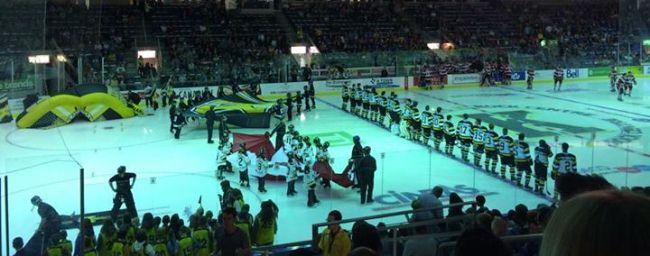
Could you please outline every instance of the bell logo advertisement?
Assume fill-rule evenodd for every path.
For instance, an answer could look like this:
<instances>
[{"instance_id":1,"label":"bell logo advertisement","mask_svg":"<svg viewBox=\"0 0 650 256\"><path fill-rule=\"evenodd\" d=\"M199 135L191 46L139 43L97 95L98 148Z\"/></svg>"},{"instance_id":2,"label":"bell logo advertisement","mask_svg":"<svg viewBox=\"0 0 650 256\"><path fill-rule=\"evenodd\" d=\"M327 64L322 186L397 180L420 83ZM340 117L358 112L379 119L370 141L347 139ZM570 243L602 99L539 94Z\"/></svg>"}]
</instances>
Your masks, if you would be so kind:
<instances>
[{"instance_id":1,"label":"bell logo advertisement","mask_svg":"<svg viewBox=\"0 0 650 256\"><path fill-rule=\"evenodd\" d=\"M394 78L373 78L371 79L370 80L370 85L376 88L382 88L395 87L399 87L398 83L395 82L396 79Z\"/></svg>"},{"instance_id":2,"label":"bell logo advertisement","mask_svg":"<svg viewBox=\"0 0 650 256\"><path fill-rule=\"evenodd\" d=\"M517 72L512 72L511 77L511 81L521 81L525 80L525 77L526 75L524 71L515 71Z\"/></svg>"}]
</instances>

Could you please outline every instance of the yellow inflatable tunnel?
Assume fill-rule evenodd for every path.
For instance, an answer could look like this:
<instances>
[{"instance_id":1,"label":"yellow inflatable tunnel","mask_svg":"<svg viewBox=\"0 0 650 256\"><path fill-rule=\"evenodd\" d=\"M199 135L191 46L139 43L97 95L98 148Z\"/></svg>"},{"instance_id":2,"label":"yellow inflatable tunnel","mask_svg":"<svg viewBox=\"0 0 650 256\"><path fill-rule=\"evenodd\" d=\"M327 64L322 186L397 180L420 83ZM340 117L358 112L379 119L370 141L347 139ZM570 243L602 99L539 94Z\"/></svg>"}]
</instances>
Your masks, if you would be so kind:
<instances>
[{"instance_id":1,"label":"yellow inflatable tunnel","mask_svg":"<svg viewBox=\"0 0 650 256\"><path fill-rule=\"evenodd\" d=\"M78 118L90 121L103 120L109 120L134 117L135 113L133 109L129 108L125 100L117 93L111 94L102 86L91 86L41 100L27 107L16 119L16 123L19 128L36 128L53 127L67 124Z\"/></svg>"}]
</instances>

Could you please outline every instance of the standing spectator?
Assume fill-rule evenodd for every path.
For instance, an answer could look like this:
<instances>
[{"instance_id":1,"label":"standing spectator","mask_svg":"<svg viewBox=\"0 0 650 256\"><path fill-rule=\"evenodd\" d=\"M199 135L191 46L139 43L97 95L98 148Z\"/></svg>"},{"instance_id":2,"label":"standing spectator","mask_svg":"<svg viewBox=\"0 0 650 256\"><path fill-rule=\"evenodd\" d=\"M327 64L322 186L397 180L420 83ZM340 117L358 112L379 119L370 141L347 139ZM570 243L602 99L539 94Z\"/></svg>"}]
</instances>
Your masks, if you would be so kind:
<instances>
[{"instance_id":1,"label":"standing spectator","mask_svg":"<svg viewBox=\"0 0 650 256\"><path fill-rule=\"evenodd\" d=\"M372 196L374 185L374 173L376 170L376 162L375 158L370 155L371 148L367 146L363 150L364 155L360 161L359 168L357 172L359 175L359 179L361 190L360 194L361 196L361 204L364 204L366 202L370 203L374 202Z\"/></svg>"},{"instance_id":2,"label":"standing spectator","mask_svg":"<svg viewBox=\"0 0 650 256\"><path fill-rule=\"evenodd\" d=\"M329 224L322 234L321 234L318 246L322 252L324 256L347 256L351 249L351 242L349 236L347 232L341 228L339 224ZM327 222L334 222L342 220L342 215L338 210L334 210L329 213L327 218Z\"/></svg>"},{"instance_id":3,"label":"standing spectator","mask_svg":"<svg viewBox=\"0 0 650 256\"><path fill-rule=\"evenodd\" d=\"M235 222L237 214L234 208L230 207L224 210L221 215L222 223L223 223L221 227L215 231L215 249L214 254L217 255L229 256L242 255L244 256L251 255L251 250L249 237L247 236L245 232L235 225Z\"/></svg>"},{"instance_id":4,"label":"standing spectator","mask_svg":"<svg viewBox=\"0 0 650 256\"><path fill-rule=\"evenodd\" d=\"M230 183L228 180L223 180L220 184L223 194L224 195L219 195L221 205L221 209L226 209L234 206L235 200L236 202L235 192L233 188L231 188Z\"/></svg>"},{"instance_id":5,"label":"standing spectator","mask_svg":"<svg viewBox=\"0 0 650 256\"><path fill-rule=\"evenodd\" d=\"M109 185L116 194L113 200L113 207L111 211L111 218L116 221L122 203L126 203L127 210L131 216L138 217L137 212L134 201L133 195L131 191L136 181L136 174L134 173L126 172L126 166L121 166L117 168L117 174L109 179ZM116 186L112 185L115 181Z\"/></svg>"},{"instance_id":6,"label":"standing spectator","mask_svg":"<svg viewBox=\"0 0 650 256\"><path fill-rule=\"evenodd\" d=\"M435 186L430 193L423 193L418 197L417 201L419 201L423 209L428 209L435 208L437 209L432 210L433 218L436 219L440 219L444 218L442 206L442 202L440 199L443 193L443 188L440 186Z\"/></svg>"},{"instance_id":7,"label":"standing spectator","mask_svg":"<svg viewBox=\"0 0 650 256\"><path fill-rule=\"evenodd\" d=\"M216 118L216 116L214 110L214 106L210 106L208 111L206 111L205 116L206 120L206 124L208 135L208 144L213 144L214 142L212 139L214 122Z\"/></svg>"}]
</instances>

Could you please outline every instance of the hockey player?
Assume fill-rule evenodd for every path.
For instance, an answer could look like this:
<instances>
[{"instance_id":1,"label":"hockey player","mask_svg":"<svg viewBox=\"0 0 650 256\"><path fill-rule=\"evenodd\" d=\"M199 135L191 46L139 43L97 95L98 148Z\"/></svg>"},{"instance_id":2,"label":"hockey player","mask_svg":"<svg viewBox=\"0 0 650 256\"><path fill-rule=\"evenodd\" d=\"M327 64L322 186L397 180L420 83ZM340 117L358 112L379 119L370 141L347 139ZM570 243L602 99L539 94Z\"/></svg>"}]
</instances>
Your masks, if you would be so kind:
<instances>
[{"instance_id":1,"label":"hockey player","mask_svg":"<svg viewBox=\"0 0 650 256\"><path fill-rule=\"evenodd\" d=\"M402 137L410 140L410 125L412 117L411 114L411 101L410 99L406 99L405 103L402 105L400 113L400 136Z\"/></svg>"},{"instance_id":2,"label":"hockey player","mask_svg":"<svg viewBox=\"0 0 650 256\"><path fill-rule=\"evenodd\" d=\"M445 137L445 153L453 157L453 151L457 136L456 131L452 122L452 117L451 115L447 115L446 119L447 119L443 126L444 133Z\"/></svg>"},{"instance_id":3,"label":"hockey player","mask_svg":"<svg viewBox=\"0 0 650 256\"><path fill-rule=\"evenodd\" d=\"M362 99L363 91L359 84L357 84L356 89L354 96L354 98L356 102L356 109L355 114L358 116L360 116L362 111Z\"/></svg>"},{"instance_id":4,"label":"hockey player","mask_svg":"<svg viewBox=\"0 0 650 256\"><path fill-rule=\"evenodd\" d=\"M232 164L227 160L227 156L231 154L232 144L229 140L221 140L218 148L217 155L217 169L215 172L215 176L220 180L224 179L223 172L232 172Z\"/></svg>"},{"instance_id":5,"label":"hockey player","mask_svg":"<svg viewBox=\"0 0 650 256\"><path fill-rule=\"evenodd\" d=\"M295 189L295 182L298 178L299 165L293 157L289 157L288 163L287 166L288 169L286 178L287 182L287 196L292 196L298 193Z\"/></svg>"},{"instance_id":6,"label":"hockey player","mask_svg":"<svg viewBox=\"0 0 650 256\"><path fill-rule=\"evenodd\" d=\"M619 77L616 83L616 88L618 91L618 98L616 98L620 101L623 101L623 96L625 93L625 84L626 84L624 76L620 76L622 77Z\"/></svg>"},{"instance_id":7,"label":"hockey player","mask_svg":"<svg viewBox=\"0 0 650 256\"><path fill-rule=\"evenodd\" d=\"M389 126L391 133L398 135L400 135L401 117L400 119L401 113L401 107L399 101L396 99L391 99L391 108L389 114L390 119Z\"/></svg>"},{"instance_id":8,"label":"hockey player","mask_svg":"<svg viewBox=\"0 0 650 256\"><path fill-rule=\"evenodd\" d=\"M536 181L534 191L540 194L544 193L545 184L547 180L548 167L549 163L549 158L553 156L553 152L551 151L550 147L544 140L540 140L538 145L535 149L534 169L535 173Z\"/></svg>"},{"instance_id":9,"label":"hockey player","mask_svg":"<svg viewBox=\"0 0 650 256\"><path fill-rule=\"evenodd\" d=\"M531 66L526 72L528 76L526 79L526 89L530 90L533 89L533 81L535 81L535 68L534 70Z\"/></svg>"},{"instance_id":10,"label":"hockey player","mask_svg":"<svg viewBox=\"0 0 650 256\"><path fill-rule=\"evenodd\" d=\"M487 128L481 124L481 119L476 119L475 124L472 128L472 133L474 160L474 166L480 167L482 156L485 150L484 138L485 138L487 132Z\"/></svg>"},{"instance_id":11,"label":"hockey player","mask_svg":"<svg viewBox=\"0 0 650 256\"><path fill-rule=\"evenodd\" d=\"M265 177L268 172L268 168L270 168L272 164L266 159L264 150L263 149L258 153L257 158L257 162L255 168L255 172L254 176L257 177L258 181L258 191L261 193L266 193L267 191L265 188Z\"/></svg>"},{"instance_id":12,"label":"hockey player","mask_svg":"<svg viewBox=\"0 0 650 256\"><path fill-rule=\"evenodd\" d=\"M529 183L531 178L532 172L531 168L532 162L529 144L525 140L525 134L521 132L518 136L518 140L515 145L515 159L517 171L516 178L516 182L518 186L522 186L521 181L522 173L526 172L525 173L525 180L523 186L528 189L530 189Z\"/></svg>"},{"instance_id":13,"label":"hockey player","mask_svg":"<svg viewBox=\"0 0 650 256\"><path fill-rule=\"evenodd\" d=\"M347 82L343 85L341 93L342 101L342 107L341 105L342 110L347 112L348 111L347 107L349 99L349 91Z\"/></svg>"},{"instance_id":14,"label":"hockey player","mask_svg":"<svg viewBox=\"0 0 650 256\"><path fill-rule=\"evenodd\" d=\"M506 85L511 85L511 81L512 71L509 65L505 64L503 67L503 84Z\"/></svg>"},{"instance_id":15,"label":"hockey player","mask_svg":"<svg viewBox=\"0 0 650 256\"><path fill-rule=\"evenodd\" d=\"M499 137L498 145L498 149L500 158L501 165L500 170L500 174L502 179L506 179L506 166L510 167L509 168L510 179L514 180L515 173L515 169L514 158L513 153L515 144L513 139L508 135L508 129L503 127L503 132L501 137Z\"/></svg>"},{"instance_id":16,"label":"hockey player","mask_svg":"<svg viewBox=\"0 0 650 256\"><path fill-rule=\"evenodd\" d=\"M386 114L387 114L387 108L388 106L387 99L385 96L385 91L382 91L377 99L378 101L378 107L379 111L378 122L383 126L381 127L385 126L384 122Z\"/></svg>"},{"instance_id":17,"label":"hockey player","mask_svg":"<svg viewBox=\"0 0 650 256\"><path fill-rule=\"evenodd\" d=\"M457 123L457 127L461 145L461 157L463 161L467 162L469 161L468 157L469 149L472 143L472 123L468 119L468 114L463 114L463 119Z\"/></svg>"},{"instance_id":18,"label":"hockey player","mask_svg":"<svg viewBox=\"0 0 650 256\"><path fill-rule=\"evenodd\" d=\"M240 148L237 154L237 168L239 172L240 182L240 186L246 187L250 187L249 180L248 169L251 163L251 161L248 157L246 153L246 149L244 145L240 145Z\"/></svg>"},{"instance_id":19,"label":"hockey player","mask_svg":"<svg viewBox=\"0 0 650 256\"><path fill-rule=\"evenodd\" d=\"M312 145L308 136L304 138L305 146L303 149L302 158L303 156L305 182L307 187L308 193L308 207L311 207L320 202L317 198L315 192L315 188L319 177L315 170L312 168L315 162L315 156Z\"/></svg>"},{"instance_id":20,"label":"hockey player","mask_svg":"<svg viewBox=\"0 0 650 256\"><path fill-rule=\"evenodd\" d=\"M356 110L357 104L356 98L357 90L355 86L353 85L352 85L349 93L350 109L350 113L355 114L356 114Z\"/></svg>"},{"instance_id":21,"label":"hockey player","mask_svg":"<svg viewBox=\"0 0 650 256\"><path fill-rule=\"evenodd\" d=\"M421 132L421 122L419 110L417 107L418 102L412 102L410 114L411 114L410 131L410 138L415 141L419 141L420 136Z\"/></svg>"},{"instance_id":22,"label":"hockey player","mask_svg":"<svg viewBox=\"0 0 650 256\"><path fill-rule=\"evenodd\" d=\"M370 106L369 97L370 99L370 92L368 89L364 89L362 95L361 102L362 100L362 112L361 117L365 119L368 119Z\"/></svg>"},{"instance_id":23,"label":"hockey player","mask_svg":"<svg viewBox=\"0 0 650 256\"><path fill-rule=\"evenodd\" d=\"M485 162L485 170L490 173L496 174L496 168L498 160L497 143L499 139L499 135L494 129L494 124L490 123L488 127L489 129L485 134L484 138L485 152L486 157Z\"/></svg>"},{"instance_id":24,"label":"hockey player","mask_svg":"<svg viewBox=\"0 0 650 256\"><path fill-rule=\"evenodd\" d=\"M438 151L440 151L440 145L445 134L444 130L444 126L445 120L443 115L442 114L442 109L441 107L437 107L435 113L433 113L432 118L432 127L434 139L434 149Z\"/></svg>"},{"instance_id":25,"label":"hockey player","mask_svg":"<svg viewBox=\"0 0 650 256\"><path fill-rule=\"evenodd\" d=\"M432 119L433 119L432 115L430 111L430 106L429 105L425 106L424 112L423 110L420 116L422 132L421 134L422 138L422 142L426 145L429 146L429 140L431 135L432 123Z\"/></svg>"},{"instance_id":26,"label":"hockey player","mask_svg":"<svg viewBox=\"0 0 650 256\"><path fill-rule=\"evenodd\" d=\"M531 66L527 71L527 80L526 78L527 85L527 89L529 89L529 90L533 88L533 83L535 76L535 71Z\"/></svg>"},{"instance_id":27,"label":"hockey player","mask_svg":"<svg viewBox=\"0 0 650 256\"><path fill-rule=\"evenodd\" d=\"M374 88L370 91L368 98L369 103L370 107L370 112L369 117L370 121L374 122L377 121L377 109L378 111L377 104L377 94Z\"/></svg>"},{"instance_id":28,"label":"hockey player","mask_svg":"<svg viewBox=\"0 0 650 256\"><path fill-rule=\"evenodd\" d=\"M562 143L562 152L555 155L552 168L551 179L556 180L560 173L566 173L570 172L577 173L577 163L576 156L568 152L569 146L567 143ZM558 196L557 186L555 186L554 195L554 199L558 200L557 196Z\"/></svg>"},{"instance_id":29,"label":"hockey player","mask_svg":"<svg viewBox=\"0 0 650 256\"><path fill-rule=\"evenodd\" d=\"M610 92L614 92L616 91L615 86L616 88L616 83L618 79L618 72L616 68L617 67L612 67L612 70L611 70L609 75L610 79Z\"/></svg>"},{"instance_id":30,"label":"hockey player","mask_svg":"<svg viewBox=\"0 0 650 256\"><path fill-rule=\"evenodd\" d=\"M557 66L553 74L554 78L554 91L561 91L561 88L564 76L564 70L558 66Z\"/></svg>"},{"instance_id":31,"label":"hockey player","mask_svg":"<svg viewBox=\"0 0 650 256\"><path fill-rule=\"evenodd\" d=\"M631 96L631 92L633 88L633 85L636 85L637 83L635 78L632 72L630 71L629 70L625 76L624 74L625 80L625 88L626 94L627 96Z\"/></svg>"}]
</instances>

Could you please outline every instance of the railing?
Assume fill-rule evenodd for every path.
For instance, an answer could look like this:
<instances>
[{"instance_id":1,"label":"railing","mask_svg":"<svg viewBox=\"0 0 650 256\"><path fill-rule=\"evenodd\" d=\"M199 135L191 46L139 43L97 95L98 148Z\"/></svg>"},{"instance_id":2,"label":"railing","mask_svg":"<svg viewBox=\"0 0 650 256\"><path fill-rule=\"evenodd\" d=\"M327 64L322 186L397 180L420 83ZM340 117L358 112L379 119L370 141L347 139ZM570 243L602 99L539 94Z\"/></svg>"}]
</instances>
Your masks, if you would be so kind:
<instances>
[{"instance_id":1,"label":"railing","mask_svg":"<svg viewBox=\"0 0 650 256\"><path fill-rule=\"evenodd\" d=\"M317 247L319 235L319 228L324 227L329 225L353 223L359 221L365 221L384 218L393 217L397 216L404 215L408 218L408 214L413 214L419 212L423 212L442 209L459 206L472 205L472 207L475 207L475 201L453 204L452 204L429 208L414 210L408 210L382 214L346 219L338 221L330 222L317 223L312 225L312 246ZM401 225L392 228L407 227L413 227L426 225L437 224L455 220L456 219L447 219L426 221L404 224L398 224Z\"/></svg>"}]
</instances>

